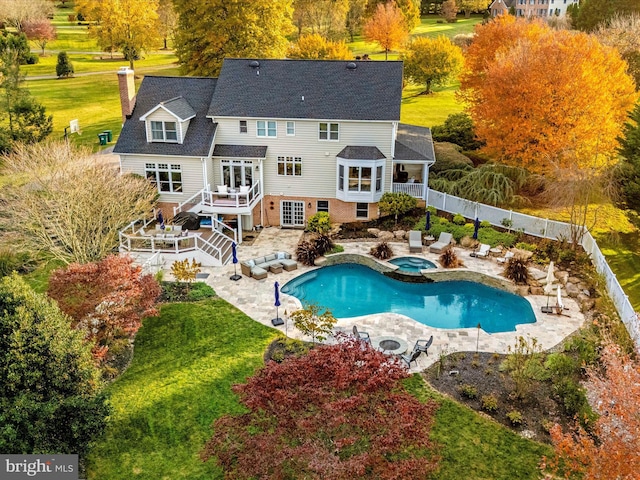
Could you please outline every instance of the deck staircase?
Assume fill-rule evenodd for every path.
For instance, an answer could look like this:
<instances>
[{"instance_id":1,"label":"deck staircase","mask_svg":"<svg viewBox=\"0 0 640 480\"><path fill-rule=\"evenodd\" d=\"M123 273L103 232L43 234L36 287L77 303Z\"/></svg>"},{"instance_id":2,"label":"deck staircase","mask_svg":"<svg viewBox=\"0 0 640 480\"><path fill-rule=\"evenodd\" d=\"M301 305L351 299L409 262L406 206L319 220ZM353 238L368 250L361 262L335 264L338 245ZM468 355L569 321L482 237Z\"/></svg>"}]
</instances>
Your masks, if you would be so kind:
<instances>
[{"instance_id":1,"label":"deck staircase","mask_svg":"<svg viewBox=\"0 0 640 480\"><path fill-rule=\"evenodd\" d=\"M223 265L230 263L232 259L232 247L233 239L215 230L210 231L200 236L200 241L196 243L196 247L202 252L218 260Z\"/></svg>"}]
</instances>

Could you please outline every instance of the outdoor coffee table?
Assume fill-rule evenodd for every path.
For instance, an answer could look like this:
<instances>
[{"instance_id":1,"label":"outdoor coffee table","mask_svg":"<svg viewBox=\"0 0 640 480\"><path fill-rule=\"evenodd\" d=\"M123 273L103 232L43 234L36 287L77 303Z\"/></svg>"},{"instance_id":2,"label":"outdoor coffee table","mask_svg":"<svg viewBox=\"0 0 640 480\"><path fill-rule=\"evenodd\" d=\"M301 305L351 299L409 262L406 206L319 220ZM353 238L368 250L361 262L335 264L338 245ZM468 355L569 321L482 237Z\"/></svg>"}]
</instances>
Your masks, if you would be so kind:
<instances>
[{"instance_id":1,"label":"outdoor coffee table","mask_svg":"<svg viewBox=\"0 0 640 480\"><path fill-rule=\"evenodd\" d=\"M278 263L277 264L273 264L269 266L269 269L271 273L276 273L274 274L281 273L283 270L283 265Z\"/></svg>"},{"instance_id":2,"label":"outdoor coffee table","mask_svg":"<svg viewBox=\"0 0 640 480\"><path fill-rule=\"evenodd\" d=\"M372 347L382 351L386 354L402 354L406 352L408 348L408 344L403 340L397 337L389 336L384 336L382 337L376 337L371 340Z\"/></svg>"}]
</instances>

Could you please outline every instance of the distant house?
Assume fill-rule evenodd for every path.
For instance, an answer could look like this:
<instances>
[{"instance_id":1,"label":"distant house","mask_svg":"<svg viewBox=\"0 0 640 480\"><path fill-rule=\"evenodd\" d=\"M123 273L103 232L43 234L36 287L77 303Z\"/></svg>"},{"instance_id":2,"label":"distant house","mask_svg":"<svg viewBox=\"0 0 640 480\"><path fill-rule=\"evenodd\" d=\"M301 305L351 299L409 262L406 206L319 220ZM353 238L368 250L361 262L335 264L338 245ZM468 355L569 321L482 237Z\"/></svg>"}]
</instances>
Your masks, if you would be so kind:
<instances>
[{"instance_id":1,"label":"distant house","mask_svg":"<svg viewBox=\"0 0 640 480\"><path fill-rule=\"evenodd\" d=\"M378 218L377 203L384 192L404 192L421 199L425 199L429 168L435 161L430 129L399 123L402 86L402 62L225 59L219 78L173 77L145 77L136 96L133 87L133 72L125 67L119 71L124 126L114 150L120 157L121 170L145 176L158 187L160 205L167 217L185 210L235 226L238 236L257 225L278 225L284 227L303 227L310 216L320 211L328 212L335 223Z\"/></svg>"},{"instance_id":2,"label":"distant house","mask_svg":"<svg viewBox=\"0 0 640 480\"><path fill-rule=\"evenodd\" d=\"M494 0L488 9L493 17L506 13L512 8L517 17L540 17L544 18L554 16L565 16L568 6L578 2L578 0Z\"/></svg>"}]
</instances>

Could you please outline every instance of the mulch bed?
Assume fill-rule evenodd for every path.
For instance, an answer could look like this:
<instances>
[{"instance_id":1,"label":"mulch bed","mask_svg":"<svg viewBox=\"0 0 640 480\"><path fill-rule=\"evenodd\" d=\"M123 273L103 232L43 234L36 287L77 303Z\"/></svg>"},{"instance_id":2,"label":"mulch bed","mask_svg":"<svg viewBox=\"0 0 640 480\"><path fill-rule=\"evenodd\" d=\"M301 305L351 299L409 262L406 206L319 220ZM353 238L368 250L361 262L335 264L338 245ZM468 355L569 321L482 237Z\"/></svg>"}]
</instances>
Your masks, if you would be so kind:
<instances>
[{"instance_id":1,"label":"mulch bed","mask_svg":"<svg viewBox=\"0 0 640 480\"><path fill-rule=\"evenodd\" d=\"M500 371L500 366L506 355L488 353L458 352L449 355L437 362L424 372L424 378L438 391L468 406L474 410L488 415L498 422L529 438L549 444L550 438L547 429L555 423L559 423L565 432L574 420L567 417L559 400L554 394L551 381L539 382L535 381L530 394L522 400L513 397L514 384L509 375ZM495 395L498 407L494 413L482 410L481 398L487 395ZM477 388L477 397L472 399L463 396L459 391L464 384ZM523 421L522 425L514 425L506 415L514 410L522 414Z\"/></svg>"}]
</instances>

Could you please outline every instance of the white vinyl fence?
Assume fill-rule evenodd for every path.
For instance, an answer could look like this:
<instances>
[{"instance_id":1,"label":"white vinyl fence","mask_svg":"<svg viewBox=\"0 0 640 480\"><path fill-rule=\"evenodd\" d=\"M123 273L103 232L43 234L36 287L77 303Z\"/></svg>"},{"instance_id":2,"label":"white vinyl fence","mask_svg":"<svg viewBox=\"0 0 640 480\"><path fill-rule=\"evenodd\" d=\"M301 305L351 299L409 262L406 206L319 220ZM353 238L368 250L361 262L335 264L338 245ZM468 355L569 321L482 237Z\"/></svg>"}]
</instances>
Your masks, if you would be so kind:
<instances>
[{"instance_id":1,"label":"white vinyl fence","mask_svg":"<svg viewBox=\"0 0 640 480\"><path fill-rule=\"evenodd\" d=\"M536 217L471 201L428 188L426 200L427 204L443 211L454 214L459 213L467 218L485 220L496 226L503 226L503 219L509 219L512 223L510 227L514 230L520 230L529 235L551 239L570 239L570 224ZM580 242L586 253L588 253L598 273L604 277L608 293L629 333L637 347L640 348L640 322L629 300L600 250L595 240L590 233L586 232Z\"/></svg>"}]
</instances>

